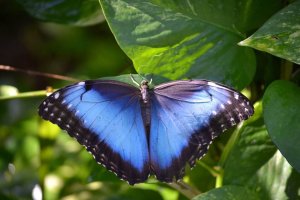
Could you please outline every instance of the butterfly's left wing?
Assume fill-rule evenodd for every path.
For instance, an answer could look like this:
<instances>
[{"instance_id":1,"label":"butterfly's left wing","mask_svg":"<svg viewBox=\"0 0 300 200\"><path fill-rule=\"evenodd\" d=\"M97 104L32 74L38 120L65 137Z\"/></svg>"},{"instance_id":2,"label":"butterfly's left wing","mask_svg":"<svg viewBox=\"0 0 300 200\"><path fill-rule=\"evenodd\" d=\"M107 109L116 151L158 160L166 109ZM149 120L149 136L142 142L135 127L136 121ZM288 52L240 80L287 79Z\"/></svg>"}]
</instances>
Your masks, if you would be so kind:
<instances>
[{"instance_id":1,"label":"butterfly's left wing","mask_svg":"<svg viewBox=\"0 0 300 200\"><path fill-rule=\"evenodd\" d=\"M39 113L43 118L56 124L61 128L65 130L81 144L85 146L89 152L91 152L96 160L115 173L121 178L132 184L145 181L148 177L149 172L148 159L148 147L143 119L142 118L140 100L140 90L130 85L118 81L106 80L97 80L93 81L85 81L60 89L49 96L39 107Z\"/></svg>"},{"instance_id":2,"label":"butterfly's left wing","mask_svg":"<svg viewBox=\"0 0 300 200\"><path fill-rule=\"evenodd\" d=\"M212 82L204 80L194 80L190 81L176 81L158 85L151 94L151 117L150 138L149 142L150 150L150 160L152 173L156 175L157 179L161 181L169 182L183 178L185 165L188 163L192 167L197 159L201 158L207 151L210 144L214 138L227 129L246 119L253 114L253 108L246 97L239 93L225 86Z\"/></svg>"}]
</instances>

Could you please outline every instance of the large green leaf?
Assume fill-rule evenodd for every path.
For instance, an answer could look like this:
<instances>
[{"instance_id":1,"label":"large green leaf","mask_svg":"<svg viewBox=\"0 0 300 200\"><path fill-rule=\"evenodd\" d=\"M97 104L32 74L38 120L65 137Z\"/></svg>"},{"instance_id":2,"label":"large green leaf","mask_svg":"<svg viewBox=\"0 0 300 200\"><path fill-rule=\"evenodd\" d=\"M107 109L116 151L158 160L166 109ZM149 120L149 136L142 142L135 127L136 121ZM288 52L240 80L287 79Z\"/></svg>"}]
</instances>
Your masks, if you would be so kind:
<instances>
[{"instance_id":1,"label":"large green leaf","mask_svg":"<svg viewBox=\"0 0 300 200\"><path fill-rule=\"evenodd\" d=\"M193 198L193 200L237 200L257 200L259 199L255 192L246 188L247 187L235 186L229 185L231 186L224 186L220 188L214 189L202 194L197 196L198 197Z\"/></svg>"},{"instance_id":2,"label":"large green leaf","mask_svg":"<svg viewBox=\"0 0 300 200\"><path fill-rule=\"evenodd\" d=\"M251 36L245 40L239 43L239 45L252 47L256 49L270 53L274 55L288 60L296 63L300 65L300 1L296 1L292 4L291 4L279 12L275 15L269 20L256 32Z\"/></svg>"},{"instance_id":3,"label":"large green leaf","mask_svg":"<svg viewBox=\"0 0 300 200\"><path fill-rule=\"evenodd\" d=\"M33 16L39 19L46 21L59 23L66 24L79 25L81 26L86 25L90 25L98 23L104 20L104 18L98 0L71 0L73 1L63 0L15 0L19 3L24 7L26 11L30 13Z\"/></svg>"},{"instance_id":4,"label":"large green leaf","mask_svg":"<svg viewBox=\"0 0 300 200\"><path fill-rule=\"evenodd\" d=\"M260 194L260 199L267 199L274 200L272 199L281 200L286 200L287 196L285 193L287 181L291 174L292 168L283 156L282 156L278 150L271 159L249 180L247 184L249 188L251 188L256 191L259 196Z\"/></svg>"},{"instance_id":5,"label":"large green leaf","mask_svg":"<svg viewBox=\"0 0 300 200\"><path fill-rule=\"evenodd\" d=\"M261 107L261 103L257 105L255 111L255 115L252 122L249 118L250 123L243 127L241 131L240 136L237 142L234 146L229 155L226 161L224 169L224 184L244 185L273 155L276 151L276 148L269 137L262 118Z\"/></svg>"},{"instance_id":6,"label":"large green leaf","mask_svg":"<svg viewBox=\"0 0 300 200\"><path fill-rule=\"evenodd\" d=\"M267 128L270 136L273 141L279 149L283 155L294 168L300 172L300 161L299 157L300 153L300 147L299 143L300 139L300 97L300 88L296 85L292 83L287 81L280 80L272 83L267 89L264 95L263 99L264 117Z\"/></svg>"},{"instance_id":7,"label":"large green leaf","mask_svg":"<svg viewBox=\"0 0 300 200\"><path fill-rule=\"evenodd\" d=\"M158 76L154 75L148 76L142 76L138 74L123 74L118 76L104 77L100 78L103 79L114 80L126 83L132 85L136 87L140 87L139 86L143 80L147 80L149 82L150 86L150 88L154 87L154 86L164 82L170 81L168 79Z\"/></svg>"},{"instance_id":8,"label":"large green leaf","mask_svg":"<svg viewBox=\"0 0 300 200\"><path fill-rule=\"evenodd\" d=\"M242 88L249 84L254 74L255 68L255 58L252 50L237 46L237 42L243 38L239 32L234 27L234 23L233 18L236 19L236 15L232 16L233 10L239 8L228 6L226 1L181 1L175 2L171 1L153 0L144 1L134 0L100 0L104 13L112 31L121 47L132 60L138 73L143 74L151 73L160 75L170 79L193 78L205 78L221 82L238 88Z\"/></svg>"}]
</instances>

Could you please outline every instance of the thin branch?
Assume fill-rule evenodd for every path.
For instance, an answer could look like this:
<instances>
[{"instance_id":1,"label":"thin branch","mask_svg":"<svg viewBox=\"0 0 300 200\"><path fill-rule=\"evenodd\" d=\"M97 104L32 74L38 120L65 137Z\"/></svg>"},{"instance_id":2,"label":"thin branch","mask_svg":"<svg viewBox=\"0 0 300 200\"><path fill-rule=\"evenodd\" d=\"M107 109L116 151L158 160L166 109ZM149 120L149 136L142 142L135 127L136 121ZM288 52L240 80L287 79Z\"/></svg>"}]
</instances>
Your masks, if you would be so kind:
<instances>
[{"instance_id":1,"label":"thin branch","mask_svg":"<svg viewBox=\"0 0 300 200\"><path fill-rule=\"evenodd\" d=\"M26 70L17 68L10 66L4 65L0 65L0 70L10 71L21 72L31 75L47 77L47 78L51 78L56 79L68 81L75 82L81 81L81 80L74 78L69 77L56 74L46 73L29 70Z\"/></svg>"}]
</instances>

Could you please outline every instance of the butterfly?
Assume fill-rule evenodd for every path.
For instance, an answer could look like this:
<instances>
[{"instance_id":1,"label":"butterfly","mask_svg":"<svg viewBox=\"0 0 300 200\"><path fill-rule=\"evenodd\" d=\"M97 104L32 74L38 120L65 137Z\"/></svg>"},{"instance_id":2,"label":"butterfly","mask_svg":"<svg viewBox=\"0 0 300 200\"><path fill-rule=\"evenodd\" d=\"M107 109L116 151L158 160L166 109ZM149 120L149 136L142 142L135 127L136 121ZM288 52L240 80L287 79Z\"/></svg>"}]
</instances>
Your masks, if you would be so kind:
<instances>
[{"instance_id":1,"label":"butterfly","mask_svg":"<svg viewBox=\"0 0 300 200\"><path fill-rule=\"evenodd\" d=\"M253 107L247 98L239 92L221 84L206 80L182 80L163 83L151 88L147 80L143 80L139 87L115 80L87 80L59 89L46 98L39 107L39 115L44 119L58 125L61 129L65 130L90 152L96 161L130 184L145 182L150 175L155 175L158 180L164 182L172 182L183 178L186 164L193 168L196 161L204 156L213 140L227 129L248 118L254 113Z\"/></svg>"}]
</instances>

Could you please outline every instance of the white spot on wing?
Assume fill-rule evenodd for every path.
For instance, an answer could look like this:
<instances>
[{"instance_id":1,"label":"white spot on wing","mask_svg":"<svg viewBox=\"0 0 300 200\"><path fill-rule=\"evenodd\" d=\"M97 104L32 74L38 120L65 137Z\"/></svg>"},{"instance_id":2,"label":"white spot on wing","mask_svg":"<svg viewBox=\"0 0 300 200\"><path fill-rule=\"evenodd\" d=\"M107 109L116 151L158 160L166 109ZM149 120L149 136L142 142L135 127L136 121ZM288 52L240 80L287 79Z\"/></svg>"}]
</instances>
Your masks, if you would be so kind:
<instances>
[{"instance_id":1,"label":"white spot on wing","mask_svg":"<svg viewBox=\"0 0 300 200\"><path fill-rule=\"evenodd\" d=\"M220 105L222 109L226 109L225 108L224 104L222 104Z\"/></svg>"},{"instance_id":2,"label":"white spot on wing","mask_svg":"<svg viewBox=\"0 0 300 200\"><path fill-rule=\"evenodd\" d=\"M236 93L234 93L234 98L238 100L239 99L239 95Z\"/></svg>"},{"instance_id":3,"label":"white spot on wing","mask_svg":"<svg viewBox=\"0 0 300 200\"><path fill-rule=\"evenodd\" d=\"M57 99L59 98L60 94L58 91L56 94L55 92L54 98Z\"/></svg>"},{"instance_id":4,"label":"white spot on wing","mask_svg":"<svg viewBox=\"0 0 300 200\"><path fill-rule=\"evenodd\" d=\"M231 117L230 120L232 125L236 125L236 123L233 117Z\"/></svg>"},{"instance_id":5,"label":"white spot on wing","mask_svg":"<svg viewBox=\"0 0 300 200\"><path fill-rule=\"evenodd\" d=\"M241 121L242 119L243 121L243 117L241 113L238 114L238 115Z\"/></svg>"},{"instance_id":6,"label":"white spot on wing","mask_svg":"<svg viewBox=\"0 0 300 200\"><path fill-rule=\"evenodd\" d=\"M85 85L85 83L86 82L82 81L77 84L79 85Z\"/></svg>"},{"instance_id":7,"label":"white spot on wing","mask_svg":"<svg viewBox=\"0 0 300 200\"><path fill-rule=\"evenodd\" d=\"M229 99L227 102L230 106L232 103Z\"/></svg>"},{"instance_id":8,"label":"white spot on wing","mask_svg":"<svg viewBox=\"0 0 300 200\"><path fill-rule=\"evenodd\" d=\"M214 115L217 115L217 112L216 111L212 111L213 116Z\"/></svg>"},{"instance_id":9,"label":"white spot on wing","mask_svg":"<svg viewBox=\"0 0 300 200\"><path fill-rule=\"evenodd\" d=\"M212 82L211 82L206 83L211 86L219 87L218 86L216 83Z\"/></svg>"},{"instance_id":10,"label":"white spot on wing","mask_svg":"<svg viewBox=\"0 0 300 200\"><path fill-rule=\"evenodd\" d=\"M67 107L68 109L72 107L72 106L71 102L70 105L69 103Z\"/></svg>"}]
</instances>

